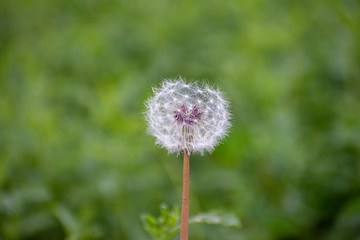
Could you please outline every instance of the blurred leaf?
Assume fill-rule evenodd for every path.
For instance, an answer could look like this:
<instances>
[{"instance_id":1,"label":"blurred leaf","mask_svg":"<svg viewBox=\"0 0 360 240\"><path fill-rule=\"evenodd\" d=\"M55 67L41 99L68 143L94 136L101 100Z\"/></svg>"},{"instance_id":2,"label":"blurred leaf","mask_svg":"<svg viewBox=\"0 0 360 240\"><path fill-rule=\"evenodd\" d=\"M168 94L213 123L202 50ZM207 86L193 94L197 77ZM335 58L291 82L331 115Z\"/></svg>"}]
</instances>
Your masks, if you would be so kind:
<instances>
[{"instance_id":1,"label":"blurred leaf","mask_svg":"<svg viewBox=\"0 0 360 240\"><path fill-rule=\"evenodd\" d=\"M235 214L231 213L224 213L220 211L210 211L212 212L205 213L201 213L193 217L189 218L189 224L198 223L203 223L217 225L222 225L228 227L241 227L241 223L239 219L237 218Z\"/></svg>"},{"instance_id":2,"label":"blurred leaf","mask_svg":"<svg viewBox=\"0 0 360 240\"><path fill-rule=\"evenodd\" d=\"M59 205L54 207L54 213L55 215L59 220L65 229L67 233L67 240L75 240L79 238L79 227L77 221L73 215L69 210L62 206Z\"/></svg>"},{"instance_id":3,"label":"blurred leaf","mask_svg":"<svg viewBox=\"0 0 360 240\"><path fill-rule=\"evenodd\" d=\"M178 222L179 220L179 212L177 207L175 207L171 210L169 209L167 205L163 204L160 207L160 217L156 218L150 215L145 214L141 216L141 219L143 223L145 229L150 235L154 240L171 240L171 236L173 235L173 229Z\"/></svg>"}]
</instances>

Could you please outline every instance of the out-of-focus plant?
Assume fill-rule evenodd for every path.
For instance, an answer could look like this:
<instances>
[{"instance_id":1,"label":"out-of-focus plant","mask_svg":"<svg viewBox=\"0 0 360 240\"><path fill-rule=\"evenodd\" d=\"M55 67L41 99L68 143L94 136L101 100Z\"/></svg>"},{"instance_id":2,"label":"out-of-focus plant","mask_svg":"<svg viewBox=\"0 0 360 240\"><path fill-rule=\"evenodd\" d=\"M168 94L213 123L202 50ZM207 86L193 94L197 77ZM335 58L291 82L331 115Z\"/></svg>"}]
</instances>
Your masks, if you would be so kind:
<instances>
[{"instance_id":1,"label":"out-of-focus plant","mask_svg":"<svg viewBox=\"0 0 360 240\"><path fill-rule=\"evenodd\" d=\"M141 217L142 222L145 229L149 234L153 240L172 240L180 231L180 220L179 211L177 207L170 208L165 204L160 205L160 216L156 217L148 214L143 214ZM234 213L226 213L222 211L218 210L216 211L204 212L189 218L189 225L197 223L202 223L216 225L220 225L228 227L241 227L241 223Z\"/></svg>"}]
</instances>

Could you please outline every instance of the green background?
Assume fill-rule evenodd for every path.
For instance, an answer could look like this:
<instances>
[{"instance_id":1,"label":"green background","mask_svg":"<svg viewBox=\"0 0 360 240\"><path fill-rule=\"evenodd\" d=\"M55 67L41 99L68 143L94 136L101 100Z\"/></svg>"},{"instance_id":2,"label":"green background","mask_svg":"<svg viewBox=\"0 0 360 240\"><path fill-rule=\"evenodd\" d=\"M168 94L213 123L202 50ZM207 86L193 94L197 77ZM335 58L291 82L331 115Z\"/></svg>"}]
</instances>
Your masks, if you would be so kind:
<instances>
[{"instance_id":1,"label":"green background","mask_svg":"<svg viewBox=\"0 0 360 240\"><path fill-rule=\"evenodd\" d=\"M191 158L190 215L213 209L223 209L234 213L243 221L241 230L218 226L194 225L190 227L190 239L280 239L284 240L307 239L360 239L360 6L357 0L325 1L245 0L241 1L113 0L52 0L1 0L0 5L0 239L115 239L134 240L151 239L143 229L139 218L142 213L158 214L160 204L181 205L182 159L156 146L155 139L147 134L143 113L145 109L144 102L152 93L151 88L158 85L162 79L182 77L192 80L204 79L219 86L230 100L233 117L231 133L213 153Z\"/></svg>"}]
</instances>

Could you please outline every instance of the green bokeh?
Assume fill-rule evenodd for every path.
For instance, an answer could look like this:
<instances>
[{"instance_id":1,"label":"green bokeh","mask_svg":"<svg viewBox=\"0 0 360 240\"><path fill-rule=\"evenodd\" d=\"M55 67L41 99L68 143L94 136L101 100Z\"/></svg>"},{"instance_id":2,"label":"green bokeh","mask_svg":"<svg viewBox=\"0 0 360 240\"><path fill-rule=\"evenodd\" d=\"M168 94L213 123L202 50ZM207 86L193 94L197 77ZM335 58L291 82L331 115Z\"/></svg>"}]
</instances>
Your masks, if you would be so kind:
<instances>
[{"instance_id":1,"label":"green bokeh","mask_svg":"<svg viewBox=\"0 0 360 240\"><path fill-rule=\"evenodd\" d=\"M190 226L190 239L202 240L209 239L360 239L360 3L354 0L284 1L246 0L242 1L112 0L27 1L1 0L0 5L0 239L112 239L135 240L150 239L141 225L140 215L146 212L156 215L160 204L179 205L181 201L182 159L154 145L154 138L146 134L144 101L152 94L151 88L165 78L205 79L218 85L226 94L232 105L232 132L212 154L191 157L191 173L190 214L222 208L239 216L243 226L236 230L219 227Z\"/></svg>"}]
</instances>

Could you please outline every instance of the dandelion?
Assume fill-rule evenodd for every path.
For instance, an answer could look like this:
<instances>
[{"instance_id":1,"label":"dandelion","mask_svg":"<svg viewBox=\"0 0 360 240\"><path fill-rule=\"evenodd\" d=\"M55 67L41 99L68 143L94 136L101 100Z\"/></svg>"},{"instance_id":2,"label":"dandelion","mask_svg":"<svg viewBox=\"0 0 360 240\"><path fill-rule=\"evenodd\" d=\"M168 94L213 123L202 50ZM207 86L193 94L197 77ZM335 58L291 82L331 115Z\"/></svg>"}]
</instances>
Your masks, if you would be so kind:
<instances>
[{"instance_id":1,"label":"dandelion","mask_svg":"<svg viewBox=\"0 0 360 240\"><path fill-rule=\"evenodd\" d=\"M198 153L202 154L206 151L211 153L216 145L227 135L230 125L229 103L225 100L221 91L211 87L206 84L200 84L196 82L187 83L180 78L177 80L165 80L160 87L153 89L154 96L147 100L146 105L147 110L145 116L148 123L148 130L152 135L156 137L156 143L161 146L166 148L170 153L184 154L182 211L180 239L183 240L187 239L188 233L189 192L189 158L191 154Z\"/></svg>"},{"instance_id":2,"label":"dandelion","mask_svg":"<svg viewBox=\"0 0 360 240\"><path fill-rule=\"evenodd\" d=\"M202 154L206 151L211 153L214 148L227 133L230 126L230 121L229 104L224 98L222 92L204 84L192 83L187 83L181 79L173 81L164 81L160 88L154 88L154 96L146 102L147 111L146 114L146 119L148 123L148 130L152 135L156 137L156 143L165 148L171 153L186 154L190 155L197 152Z\"/></svg>"}]
</instances>

